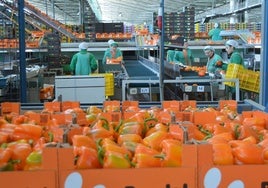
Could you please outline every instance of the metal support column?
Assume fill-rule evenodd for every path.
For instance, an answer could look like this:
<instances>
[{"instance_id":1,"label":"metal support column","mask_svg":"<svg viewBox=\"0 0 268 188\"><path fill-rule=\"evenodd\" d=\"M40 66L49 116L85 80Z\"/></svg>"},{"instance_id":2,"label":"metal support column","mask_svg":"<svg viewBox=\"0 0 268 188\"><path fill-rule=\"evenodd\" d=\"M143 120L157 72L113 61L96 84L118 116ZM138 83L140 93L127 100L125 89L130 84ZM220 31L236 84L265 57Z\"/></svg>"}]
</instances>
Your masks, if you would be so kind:
<instances>
[{"instance_id":1,"label":"metal support column","mask_svg":"<svg viewBox=\"0 0 268 188\"><path fill-rule=\"evenodd\" d=\"M163 101L164 99L164 86L163 82L164 78L164 34L165 36L164 30L165 32L164 24L165 20L164 22L164 0L161 0L160 4L162 20L161 34L160 49L160 66L159 66L160 68L159 75L160 96L160 101Z\"/></svg>"},{"instance_id":2,"label":"metal support column","mask_svg":"<svg viewBox=\"0 0 268 188\"><path fill-rule=\"evenodd\" d=\"M55 15L55 4L54 0L52 0L51 4L52 8L52 18L55 19L56 18Z\"/></svg>"},{"instance_id":3,"label":"metal support column","mask_svg":"<svg viewBox=\"0 0 268 188\"><path fill-rule=\"evenodd\" d=\"M230 12L232 12L238 8L237 5L238 5L238 1L236 0L230 0ZM233 24L233 23L237 23L238 19L237 18L237 14L235 13L231 15L230 18L230 23Z\"/></svg>"},{"instance_id":4,"label":"metal support column","mask_svg":"<svg viewBox=\"0 0 268 188\"><path fill-rule=\"evenodd\" d=\"M24 0L19 0L18 3L18 10L19 28L19 54L20 72L20 91L21 101L22 103L26 103L27 101L27 97L26 92L27 94L26 79L26 61L25 42L25 26L24 7Z\"/></svg>"},{"instance_id":5,"label":"metal support column","mask_svg":"<svg viewBox=\"0 0 268 188\"><path fill-rule=\"evenodd\" d=\"M261 85L260 92L260 104L261 104L266 107L265 111L268 112L268 87L267 83L268 79L268 66L267 62L268 60L266 47L268 46L268 18L267 20L268 12L268 2L264 0L262 2L262 15L263 13L262 20L262 27L261 32L262 30L261 41L261 64L260 71L261 69L260 76L260 87Z\"/></svg>"}]
</instances>

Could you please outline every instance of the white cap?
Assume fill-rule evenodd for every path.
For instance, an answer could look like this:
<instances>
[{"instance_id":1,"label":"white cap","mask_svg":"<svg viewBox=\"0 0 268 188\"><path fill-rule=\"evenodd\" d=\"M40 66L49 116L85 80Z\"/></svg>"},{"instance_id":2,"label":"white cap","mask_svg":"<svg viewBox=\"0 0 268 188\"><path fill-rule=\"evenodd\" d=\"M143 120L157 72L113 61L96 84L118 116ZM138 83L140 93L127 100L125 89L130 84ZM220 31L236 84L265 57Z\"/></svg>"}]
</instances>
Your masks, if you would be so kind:
<instances>
[{"instance_id":1,"label":"white cap","mask_svg":"<svg viewBox=\"0 0 268 188\"><path fill-rule=\"evenodd\" d=\"M214 28L218 28L219 26L218 22L217 24L216 22L214 25Z\"/></svg>"},{"instance_id":2,"label":"white cap","mask_svg":"<svg viewBox=\"0 0 268 188\"><path fill-rule=\"evenodd\" d=\"M228 40L226 43L226 45L232 46L236 48L238 47L238 42L235 40Z\"/></svg>"},{"instance_id":3,"label":"white cap","mask_svg":"<svg viewBox=\"0 0 268 188\"><path fill-rule=\"evenodd\" d=\"M205 51L209 50L215 52L215 49L211 46L205 46L204 48L204 52Z\"/></svg>"},{"instance_id":4,"label":"white cap","mask_svg":"<svg viewBox=\"0 0 268 188\"><path fill-rule=\"evenodd\" d=\"M111 44L115 43L116 42L112 39L108 40L108 45L111 46Z\"/></svg>"},{"instance_id":5,"label":"white cap","mask_svg":"<svg viewBox=\"0 0 268 188\"><path fill-rule=\"evenodd\" d=\"M88 43L84 42L83 42L79 44L79 49L88 49L89 45L88 47Z\"/></svg>"}]
</instances>

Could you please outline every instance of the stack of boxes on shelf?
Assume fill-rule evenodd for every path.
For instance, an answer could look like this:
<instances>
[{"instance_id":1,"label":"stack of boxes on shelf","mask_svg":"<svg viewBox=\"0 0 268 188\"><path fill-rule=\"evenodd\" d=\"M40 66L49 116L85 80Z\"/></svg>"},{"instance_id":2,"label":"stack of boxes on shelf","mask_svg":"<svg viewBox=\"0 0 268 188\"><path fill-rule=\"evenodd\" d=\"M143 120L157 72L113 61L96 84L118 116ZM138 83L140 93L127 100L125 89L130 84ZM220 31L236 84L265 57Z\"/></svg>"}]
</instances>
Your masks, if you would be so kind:
<instances>
[{"instance_id":1,"label":"stack of boxes on shelf","mask_svg":"<svg viewBox=\"0 0 268 188\"><path fill-rule=\"evenodd\" d=\"M60 37L58 33L47 33L46 32L45 39L47 42L47 56L48 68L56 68L61 67L60 63L61 49L61 44Z\"/></svg>"},{"instance_id":2,"label":"stack of boxes on shelf","mask_svg":"<svg viewBox=\"0 0 268 188\"><path fill-rule=\"evenodd\" d=\"M173 35L177 35L181 37L185 38L189 40L193 40L194 38L195 29L194 24L195 8L193 7L184 7L182 11L175 12L165 13L164 17L165 31L165 36L168 38ZM158 19L157 18L157 13L154 13L154 20ZM156 31L157 27L153 30Z\"/></svg>"},{"instance_id":3,"label":"stack of boxes on shelf","mask_svg":"<svg viewBox=\"0 0 268 188\"><path fill-rule=\"evenodd\" d=\"M84 16L84 26L85 38L90 42L95 41L95 35L96 31L95 30L96 18L95 13L91 10L90 10L86 12Z\"/></svg>"}]
</instances>

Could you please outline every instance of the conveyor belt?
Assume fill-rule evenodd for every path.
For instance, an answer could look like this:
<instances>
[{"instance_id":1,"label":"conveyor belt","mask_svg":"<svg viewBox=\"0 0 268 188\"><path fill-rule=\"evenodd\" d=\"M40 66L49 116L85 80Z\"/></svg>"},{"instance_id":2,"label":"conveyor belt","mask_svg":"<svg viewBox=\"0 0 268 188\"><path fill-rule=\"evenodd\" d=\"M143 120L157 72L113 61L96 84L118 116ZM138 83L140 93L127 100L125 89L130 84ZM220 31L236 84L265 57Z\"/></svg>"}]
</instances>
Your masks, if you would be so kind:
<instances>
[{"instance_id":1,"label":"conveyor belt","mask_svg":"<svg viewBox=\"0 0 268 188\"><path fill-rule=\"evenodd\" d=\"M127 76L128 74L129 79L143 79L158 80L159 78L156 73L151 70L142 64L140 61L136 60L127 60L129 61L125 61L125 65L124 65L126 72Z\"/></svg>"}]
</instances>

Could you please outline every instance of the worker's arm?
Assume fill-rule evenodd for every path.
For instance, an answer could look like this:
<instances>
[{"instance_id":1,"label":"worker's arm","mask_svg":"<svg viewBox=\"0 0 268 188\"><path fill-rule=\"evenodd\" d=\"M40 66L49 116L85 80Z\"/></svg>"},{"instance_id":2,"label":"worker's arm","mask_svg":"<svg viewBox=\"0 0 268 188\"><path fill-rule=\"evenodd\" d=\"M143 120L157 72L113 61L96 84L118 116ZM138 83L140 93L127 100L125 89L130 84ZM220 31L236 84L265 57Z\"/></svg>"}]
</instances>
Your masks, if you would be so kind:
<instances>
[{"instance_id":1,"label":"worker's arm","mask_svg":"<svg viewBox=\"0 0 268 188\"><path fill-rule=\"evenodd\" d=\"M123 60L123 56L121 50L119 49L117 49L116 54L116 58L117 56L116 60L121 62Z\"/></svg>"},{"instance_id":2,"label":"worker's arm","mask_svg":"<svg viewBox=\"0 0 268 188\"><path fill-rule=\"evenodd\" d=\"M108 53L110 53L110 50L109 52L110 49L107 49L104 54L102 61L103 66L105 64L106 64Z\"/></svg>"},{"instance_id":3,"label":"worker's arm","mask_svg":"<svg viewBox=\"0 0 268 188\"><path fill-rule=\"evenodd\" d=\"M77 54L76 54L72 57L70 65L70 69L74 72L75 70L77 59Z\"/></svg>"},{"instance_id":4,"label":"worker's arm","mask_svg":"<svg viewBox=\"0 0 268 188\"><path fill-rule=\"evenodd\" d=\"M98 66L97 61L94 55L92 54L90 54L90 64L91 70L92 72L96 71Z\"/></svg>"},{"instance_id":5,"label":"worker's arm","mask_svg":"<svg viewBox=\"0 0 268 188\"><path fill-rule=\"evenodd\" d=\"M214 29L212 29L208 32L208 36L211 37L212 37L212 36L214 33Z\"/></svg>"}]
</instances>

